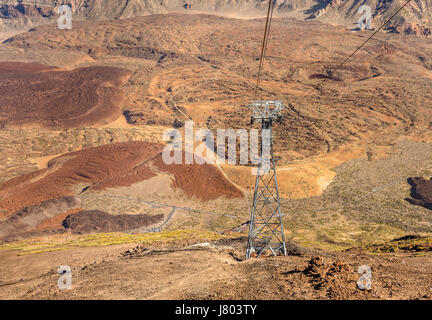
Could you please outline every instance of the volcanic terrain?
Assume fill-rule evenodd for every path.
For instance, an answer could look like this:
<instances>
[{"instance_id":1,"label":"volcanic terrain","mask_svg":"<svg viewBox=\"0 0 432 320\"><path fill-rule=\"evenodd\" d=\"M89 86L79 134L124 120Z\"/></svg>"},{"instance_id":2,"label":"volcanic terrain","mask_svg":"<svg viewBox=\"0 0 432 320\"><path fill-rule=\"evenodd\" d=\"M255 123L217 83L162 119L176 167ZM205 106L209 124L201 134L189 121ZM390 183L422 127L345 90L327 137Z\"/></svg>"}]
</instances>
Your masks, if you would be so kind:
<instances>
[{"instance_id":1,"label":"volcanic terrain","mask_svg":"<svg viewBox=\"0 0 432 320\"><path fill-rule=\"evenodd\" d=\"M1 127L17 125L32 125L37 124L52 128L61 129L103 123L101 119L107 123L118 118L120 114L119 104L123 101L123 94L118 88L128 79L128 71L111 67L93 67L77 69L72 71L61 71L56 68L35 64L0 62L0 80L2 84L0 98L2 102L0 109L0 123Z\"/></svg>"},{"instance_id":2,"label":"volcanic terrain","mask_svg":"<svg viewBox=\"0 0 432 320\"><path fill-rule=\"evenodd\" d=\"M29 30L9 37L0 45L0 153L0 238L0 298L214 298L353 299L430 298L432 215L429 205L432 150L431 127L432 44L425 34L396 33L394 29L379 32L346 62L346 58L368 39L374 31L360 31L345 24L326 24L314 18L309 21L274 18L258 98L281 100L289 107L283 111L283 121L274 125L275 152L279 156L278 173L284 228L290 245L289 256L243 261L255 175L251 176L251 166L224 164L164 164L161 153L166 143L162 138L163 131L177 129L183 135L186 120L193 120L195 129L251 129L249 104L253 97L265 19L238 19L204 14L178 13L107 20L74 21L72 30L59 30L56 23L38 25ZM57 286L57 267L70 264L75 279L72 291L61 291ZM373 273L373 290L357 289L358 266L369 265ZM264 289L250 294L251 279ZM330 6L321 7L330 15L338 14Z\"/></svg>"}]
</instances>

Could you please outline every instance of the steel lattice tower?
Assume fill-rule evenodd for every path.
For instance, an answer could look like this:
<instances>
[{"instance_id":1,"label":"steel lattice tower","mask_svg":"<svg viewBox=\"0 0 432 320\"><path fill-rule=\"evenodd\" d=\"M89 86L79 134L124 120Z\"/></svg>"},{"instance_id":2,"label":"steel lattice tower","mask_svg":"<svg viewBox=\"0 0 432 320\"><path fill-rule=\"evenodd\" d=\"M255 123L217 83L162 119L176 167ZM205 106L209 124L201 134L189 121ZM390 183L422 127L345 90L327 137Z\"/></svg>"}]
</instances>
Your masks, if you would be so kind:
<instances>
[{"instance_id":1,"label":"steel lattice tower","mask_svg":"<svg viewBox=\"0 0 432 320\"><path fill-rule=\"evenodd\" d=\"M260 121L262 125L262 133L260 137L260 156L257 168L253 202L253 206L251 211L249 235L246 253L246 259L250 258L252 253L255 252L257 259L267 248L275 257L278 251L286 256L287 252L285 238L282 220L276 170L275 158L273 152L272 123L281 119L281 111L285 108L280 101L254 101L251 105L253 112L251 122ZM270 135L266 143L263 139L264 132ZM264 155L263 148L269 148L266 156Z\"/></svg>"}]
</instances>

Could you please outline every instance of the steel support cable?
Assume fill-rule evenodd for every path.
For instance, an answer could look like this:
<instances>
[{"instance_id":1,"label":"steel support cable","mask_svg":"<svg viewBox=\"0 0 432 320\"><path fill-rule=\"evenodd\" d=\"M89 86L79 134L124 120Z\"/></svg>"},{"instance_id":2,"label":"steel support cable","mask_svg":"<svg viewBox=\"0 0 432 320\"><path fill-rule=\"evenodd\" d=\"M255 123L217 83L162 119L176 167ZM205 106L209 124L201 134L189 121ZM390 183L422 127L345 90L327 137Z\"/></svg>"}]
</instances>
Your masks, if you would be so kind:
<instances>
[{"instance_id":1,"label":"steel support cable","mask_svg":"<svg viewBox=\"0 0 432 320\"><path fill-rule=\"evenodd\" d=\"M271 9L269 21L268 30L265 44L264 49L263 59L262 60L261 73L262 75L262 71L264 67L264 62L268 46L267 46L269 38L271 26L272 19L274 6L273 4L271 7ZM259 85L256 90L256 96L258 93ZM270 1L273 2L273 0Z\"/></svg>"},{"instance_id":2,"label":"steel support cable","mask_svg":"<svg viewBox=\"0 0 432 320\"><path fill-rule=\"evenodd\" d=\"M381 30L402 10L412 1L408 0L388 19L370 36L358 47L346 58L340 63L336 69L332 71L333 73L338 70L358 51L370 40ZM312 89L300 100L299 104L300 104L312 93L313 89ZM328 79L322 79L321 84L325 82Z\"/></svg>"},{"instance_id":3,"label":"steel support cable","mask_svg":"<svg viewBox=\"0 0 432 320\"><path fill-rule=\"evenodd\" d=\"M348 82L348 84L344 89L344 94L349 91L353 82ZM412 21L415 17L415 15L411 16L410 15L409 19L407 19L404 17L405 18L405 22L408 23ZM384 39L380 41L385 42L389 40L391 36L390 33L389 33L387 37ZM400 11L402 11L401 9Z\"/></svg>"},{"instance_id":4,"label":"steel support cable","mask_svg":"<svg viewBox=\"0 0 432 320\"><path fill-rule=\"evenodd\" d=\"M273 0L269 0L269 4L267 12L266 24L264 34L261 51L260 63L259 66L255 91L254 100L256 100L258 92L263 66L265 55L267 48L268 40L273 12L274 5L272 7ZM331 72L333 73L337 71L362 48L380 31L402 10L412 1L408 0L388 19L371 35L358 47L346 58ZM299 105L313 92L313 88L300 100ZM323 79L320 84L320 88L322 85L327 79Z\"/></svg>"},{"instance_id":5,"label":"steel support cable","mask_svg":"<svg viewBox=\"0 0 432 320\"><path fill-rule=\"evenodd\" d=\"M272 7L273 0L269 0L265 28L264 33L261 50L260 61L257 76L256 86L255 90L254 99L255 101L257 96L259 85L260 79L262 71L265 54L266 49L268 40L268 37L270 29L271 21L273 10L273 5Z\"/></svg>"},{"instance_id":6,"label":"steel support cable","mask_svg":"<svg viewBox=\"0 0 432 320\"><path fill-rule=\"evenodd\" d=\"M331 72L333 73L337 71L363 47L365 46L368 41L369 41L380 31L401 11L412 1L408 0L389 18L371 35L358 47L346 58ZM358 202L363 199L369 197L369 196L386 188L401 180L397 179L383 186L376 188L371 192L356 200L353 202ZM335 206L331 206L319 209L318 211L340 208L340 204ZM313 88L300 100L299 105L313 92ZM257 92L261 70L262 64L260 64L259 75L257 81L257 85L256 92ZM323 79L320 84L321 85L328 79ZM342 204L342 207L346 207L346 204ZM285 202L290 200L286 200L280 202ZM272 2L272 0L269 1ZM264 44L267 45L267 43Z\"/></svg>"},{"instance_id":7,"label":"steel support cable","mask_svg":"<svg viewBox=\"0 0 432 320\"><path fill-rule=\"evenodd\" d=\"M339 70L348 60L352 58L352 56L356 53L370 40L380 31L392 20L395 16L411 2L411 0L407 0L392 16L388 19L370 36L358 47L346 58L332 71L331 72L333 73ZM313 91L313 89L312 89L300 100L299 104L301 104ZM323 79L320 84L320 86L324 83L327 79Z\"/></svg>"}]
</instances>

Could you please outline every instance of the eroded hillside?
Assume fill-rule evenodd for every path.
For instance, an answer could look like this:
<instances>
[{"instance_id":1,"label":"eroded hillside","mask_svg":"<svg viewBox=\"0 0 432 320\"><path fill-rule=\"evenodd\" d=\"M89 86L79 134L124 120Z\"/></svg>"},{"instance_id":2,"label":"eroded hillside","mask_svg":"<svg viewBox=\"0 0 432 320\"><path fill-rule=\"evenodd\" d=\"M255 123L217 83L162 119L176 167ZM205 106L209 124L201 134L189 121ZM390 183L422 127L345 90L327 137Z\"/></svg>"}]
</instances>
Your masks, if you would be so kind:
<instances>
[{"instance_id":1,"label":"eroded hillside","mask_svg":"<svg viewBox=\"0 0 432 320\"><path fill-rule=\"evenodd\" d=\"M151 0L71 0L66 3L72 8L73 19L80 20L105 20L120 19L154 14L179 12L184 13L207 13L239 18L259 17L265 15L267 8L267 2L258 0L247 1L211 0L195 0L191 1L177 0L165 0L161 1ZM348 0L276 0L274 4L274 15L280 17L292 17L302 20L317 20L332 24L345 25L354 29L360 16L359 9L363 4L369 6L375 26L379 26L405 4L405 0L368 0L364 1ZM0 0L0 32L10 32L16 30L24 30L39 24L51 23L58 19L58 7L66 2L58 0ZM389 24L398 32L406 32L424 36L430 36L432 4L430 0L416 0L409 3L404 10ZM426 32L415 32L423 28L428 28ZM406 30L409 25L417 30ZM395 29L397 25L405 30Z\"/></svg>"},{"instance_id":2,"label":"eroded hillside","mask_svg":"<svg viewBox=\"0 0 432 320\"><path fill-rule=\"evenodd\" d=\"M10 296L31 297L62 296L50 285L20 275L23 258L15 254L38 254L55 262L44 263L31 274L38 279L52 280L55 264L76 248L78 253L70 262L82 277L75 292L77 298L96 292L102 297L119 297L125 292L86 291L79 288L99 286L91 280L96 272L108 274L129 262L117 257L122 252L100 247L129 244L133 258L147 257L147 244L160 251L167 242L179 250L178 263L192 262L188 246L199 241L223 241L236 250L227 253L203 253L204 263L196 267L198 272L217 272L207 284L213 290L210 296L200 289L192 290L196 282L182 282L175 276L166 280L176 282L177 290L170 295L154 282L149 290L130 297L221 297L230 298L247 296L248 292L236 276L247 278L248 267L258 270L257 282L264 284L273 276L287 282L280 289L286 298L350 298L429 297L428 269L417 279L418 272L429 259L412 252L376 258L368 253L333 255L346 261L342 264L334 259L319 264L314 251L297 258L241 263L238 257L244 253L254 178L248 166L220 165L165 165L160 157L163 130L176 128L182 132L186 119L194 119L195 128L250 128L250 110L245 107L253 97L264 19L235 19L206 15L167 14L108 21L74 21L73 30L58 30L56 23L40 26L8 38L0 47L4 100L0 135L1 161L0 211L2 235L21 237L2 244L2 270L9 270L10 263L19 262L19 266L8 273L9 278L0 280ZM357 31L347 27L287 18L274 18L259 97L280 99L293 105L284 111L284 122L275 125L276 154L282 156L278 169L284 225L287 237L304 247L326 249L321 254L328 258L330 251L365 245L366 250L398 250L393 240L413 233L430 235L432 224L428 181L432 173L431 115L432 47L430 40L415 36L388 32L379 33L340 68L339 64L371 35L371 31ZM365 260L382 273L377 279L377 291L366 293L357 291L354 279L356 267ZM94 251L80 248L98 246L98 258L115 257L113 264L100 263L87 270ZM408 278L397 278L409 292L398 294L399 284L388 276L397 266ZM172 265L155 263L149 257L148 266L168 273ZM412 245L428 256L430 239ZM267 292L256 293L256 298L275 296L272 285ZM233 283L239 286L236 292L223 291ZM216 268L208 268L205 259L210 257ZM140 273L139 263L127 271ZM276 273L276 265L283 265L283 273ZM410 185L409 177L417 177L415 186ZM223 266L233 264L226 274ZM70 99L63 105L64 92Z\"/></svg>"}]
</instances>

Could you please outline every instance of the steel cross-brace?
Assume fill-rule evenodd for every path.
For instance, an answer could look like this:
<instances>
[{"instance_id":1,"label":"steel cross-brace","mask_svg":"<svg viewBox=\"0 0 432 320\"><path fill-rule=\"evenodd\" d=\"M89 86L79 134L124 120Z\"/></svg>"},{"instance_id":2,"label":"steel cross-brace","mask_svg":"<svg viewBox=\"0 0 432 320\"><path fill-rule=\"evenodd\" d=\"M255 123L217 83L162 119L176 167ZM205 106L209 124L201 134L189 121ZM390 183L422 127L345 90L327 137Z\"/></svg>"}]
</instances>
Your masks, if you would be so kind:
<instances>
[{"instance_id":1,"label":"steel cross-brace","mask_svg":"<svg viewBox=\"0 0 432 320\"><path fill-rule=\"evenodd\" d=\"M250 221L249 232L246 254L246 259L249 259L254 252L257 258L265 251L269 250L271 254L276 256L278 252L287 255L286 245L281 213L279 192L278 188L277 179L275 159L273 152L272 125L273 121L281 121L281 111L285 108L280 101L253 101L250 106L253 111L251 122L258 121L262 122L262 133L260 139L260 156L257 168L253 202ZM265 147L269 148L269 160L263 153L263 133L266 129L270 138L268 142L271 145Z\"/></svg>"}]
</instances>

